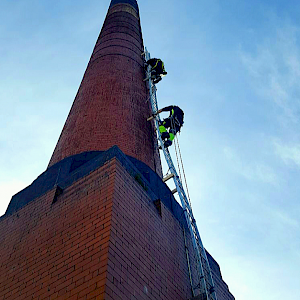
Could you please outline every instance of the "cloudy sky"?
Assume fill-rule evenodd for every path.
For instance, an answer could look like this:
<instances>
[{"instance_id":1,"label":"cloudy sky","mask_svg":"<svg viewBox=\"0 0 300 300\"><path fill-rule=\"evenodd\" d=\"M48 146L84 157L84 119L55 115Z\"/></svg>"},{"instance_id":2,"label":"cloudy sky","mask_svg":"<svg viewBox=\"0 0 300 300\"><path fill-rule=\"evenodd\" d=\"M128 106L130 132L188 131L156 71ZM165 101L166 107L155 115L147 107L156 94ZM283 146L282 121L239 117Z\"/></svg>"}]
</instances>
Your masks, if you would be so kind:
<instances>
[{"instance_id":1,"label":"cloudy sky","mask_svg":"<svg viewBox=\"0 0 300 300\"><path fill-rule=\"evenodd\" d=\"M139 0L140 11L145 44L153 56L161 57L165 62L168 75L158 86L158 105L178 104L184 109L186 120L179 139L194 212L204 244L220 265L223 277L237 300L263 300L300 299L300 206L299 202L300 156L300 2L295 0L183 0ZM39 0L0 0L0 215L4 214L11 196L28 185L45 170L75 96L107 11L110 0L65 0L61 1Z\"/></svg>"}]
</instances>

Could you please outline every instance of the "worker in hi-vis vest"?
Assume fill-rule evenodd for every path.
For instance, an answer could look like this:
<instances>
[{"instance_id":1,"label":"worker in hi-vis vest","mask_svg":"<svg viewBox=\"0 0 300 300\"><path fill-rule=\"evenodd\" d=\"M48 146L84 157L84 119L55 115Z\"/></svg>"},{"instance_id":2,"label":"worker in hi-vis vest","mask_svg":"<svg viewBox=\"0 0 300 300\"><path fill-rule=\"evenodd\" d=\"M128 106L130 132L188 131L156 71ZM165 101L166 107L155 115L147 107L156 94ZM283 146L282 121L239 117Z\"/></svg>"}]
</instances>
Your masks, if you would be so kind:
<instances>
[{"instance_id":1,"label":"worker in hi-vis vest","mask_svg":"<svg viewBox=\"0 0 300 300\"><path fill-rule=\"evenodd\" d=\"M175 136L180 130L184 122L183 120L184 118L184 112L177 106L170 105L157 111L157 115L158 114L162 112L170 112L170 113L169 117L164 119L160 122L159 126L159 130L163 141L164 141L164 147L168 147L172 145L172 141L174 140Z\"/></svg>"},{"instance_id":2,"label":"worker in hi-vis vest","mask_svg":"<svg viewBox=\"0 0 300 300\"><path fill-rule=\"evenodd\" d=\"M163 77L167 75L167 73L165 70L164 64L162 60L161 59L153 58L147 61L145 66L146 70L150 64L151 68L151 79L152 79L154 84L158 83L162 78Z\"/></svg>"}]
</instances>

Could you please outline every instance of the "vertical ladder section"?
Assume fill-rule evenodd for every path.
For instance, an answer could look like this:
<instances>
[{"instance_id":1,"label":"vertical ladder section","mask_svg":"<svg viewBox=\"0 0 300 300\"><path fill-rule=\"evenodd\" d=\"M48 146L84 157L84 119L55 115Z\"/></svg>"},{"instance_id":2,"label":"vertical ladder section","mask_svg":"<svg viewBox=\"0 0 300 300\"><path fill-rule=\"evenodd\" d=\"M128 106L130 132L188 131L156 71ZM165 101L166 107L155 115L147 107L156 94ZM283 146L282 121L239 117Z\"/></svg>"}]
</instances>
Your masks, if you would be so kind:
<instances>
[{"instance_id":1,"label":"vertical ladder section","mask_svg":"<svg viewBox=\"0 0 300 300\"><path fill-rule=\"evenodd\" d=\"M153 115L155 115L154 121L156 127L158 140L165 157L167 163L170 171L173 175L173 179L180 199L184 214L192 240L194 251L196 255L198 275L199 275L199 283L194 287L192 287L193 291L196 289L200 289L200 300L217 300L214 284L210 268L205 249L202 242L192 211L191 204L187 197L182 184L172 160L169 150L165 147L159 131L160 116L156 114L158 110L157 98L156 93L157 89L151 79L150 66L148 66L148 70L146 72L146 76L149 85L150 101ZM144 57L147 62L150 58L150 54L145 47Z\"/></svg>"}]
</instances>

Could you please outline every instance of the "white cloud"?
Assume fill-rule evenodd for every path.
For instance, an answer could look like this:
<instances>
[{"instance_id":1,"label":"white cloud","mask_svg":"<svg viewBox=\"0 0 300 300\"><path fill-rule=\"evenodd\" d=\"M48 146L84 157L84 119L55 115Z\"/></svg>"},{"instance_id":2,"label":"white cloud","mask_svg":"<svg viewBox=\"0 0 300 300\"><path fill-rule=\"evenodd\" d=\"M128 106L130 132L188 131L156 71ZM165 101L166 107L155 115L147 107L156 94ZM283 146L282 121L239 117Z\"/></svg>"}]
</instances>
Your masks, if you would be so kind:
<instances>
[{"instance_id":1,"label":"white cloud","mask_svg":"<svg viewBox=\"0 0 300 300\"><path fill-rule=\"evenodd\" d=\"M240 58L252 78L254 88L261 97L267 100L271 100L280 111L279 116L282 122L286 124L291 122L295 124L299 124L300 98L300 89L299 85L300 77L300 48L297 42L300 36L300 28L287 24L279 25L283 22L278 22L275 34L268 36L262 43L257 45L255 53L240 51Z\"/></svg>"},{"instance_id":2,"label":"white cloud","mask_svg":"<svg viewBox=\"0 0 300 300\"><path fill-rule=\"evenodd\" d=\"M249 161L249 158L243 160L240 156L234 149L229 147L224 147L223 152L225 157L231 164L231 168L233 171L249 180L254 180L261 181L266 183L275 184L277 181L276 175L272 168L261 162L253 162Z\"/></svg>"},{"instance_id":3,"label":"white cloud","mask_svg":"<svg viewBox=\"0 0 300 300\"><path fill-rule=\"evenodd\" d=\"M290 164L294 164L300 167L300 144L296 144L291 146L289 145L282 144L282 142L276 141L275 143L274 141L275 150L276 154L283 160L285 164L290 165Z\"/></svg>"},{"instance_id":4,"label":"white cloud","mask_svg":"<svg viewBox=\"0 0 300 300\"><path fill-rule=\"evenodd\" d=\"M287 214L282 211L277 210L273 210L272 213L275 220L285 226L291 227L296 229L299 228L299 222L291 217Z\"/></svg>"}]
</instances>

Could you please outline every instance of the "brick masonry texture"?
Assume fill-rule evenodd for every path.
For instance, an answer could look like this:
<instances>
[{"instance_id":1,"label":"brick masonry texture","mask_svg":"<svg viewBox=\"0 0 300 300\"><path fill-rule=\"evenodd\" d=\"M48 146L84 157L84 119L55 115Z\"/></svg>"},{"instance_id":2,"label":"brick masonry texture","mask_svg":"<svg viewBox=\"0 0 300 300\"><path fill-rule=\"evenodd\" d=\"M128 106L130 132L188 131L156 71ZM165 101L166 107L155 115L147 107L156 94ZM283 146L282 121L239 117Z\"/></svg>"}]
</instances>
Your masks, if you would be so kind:
<instances>
[{"instance_id":1,"label":"brick masonry texture","mask_svg":"<svg viewBox=\"0 0 300 300\"><path fill-rule=\"evenodd\" d=\"M0 299L123 299L190 299L190 291L182 228L179 222L163 204L161 216L142 186L114 158L85 177L75 182L58 196L57 201L53 203L55 189L53 189L10 216L0 218Z\"/></svg>"},{"instance_id":2,"label":"brick masonry texture","mask_svg":"<svg viewBox=\"0 0 300 300\"><path fill-rule=\"evenodd\" d=\"M192 270L193 286L198 285L199 279L190 236L181 219L176 218L165 204L160 202L161 210L159 211L153 201L153 194L132 172L128 172L118 159L114 157L68 186L60 194L58 188L53 188L10 215L3 216L0 220L0 299L106 299L159 299L172 300L191 299L191 290L188 272L183 228L186 232L186 243ZM234 300L223 280L218 265L209 254L209 259L215 281L219 300ZM199 290L195 290L195 295L199 294Z\"/></svg>"},{"instance_id":3,"label":"brick masonry texture","mask_svg":"<svg viewBox=\"0 0 300 300\"><path fill-rule=\"evenodd\" d=\"M116 175L114 201L112 212L111 241L109 249L107 276L107 300L112 299L116 300L151 299L178 300L191 298L191 291L188 272L182 226L165 206L161 203L161 216L145 190L118 164Z\"/></svg>"},{"instance_id":4,"label":"brick masonry texture","mask_svg":"<svg viewBox=\"0 0 300 300\"><path fill-rule=\"evenodd\" d=\"M55 203L53 203L55 189L53 189L10 216L1 218L0 223L0 299L9 299L13 300L30 299L104 299L105 285L107 274L107 264L111 230L112 208L113 203L115 163L112 161L83 178L64 190Z\"/></svg>"},{"instance_id":5,"label":"brick masonry texture","mask_svg":"<svg viewBox=\"0 0 300 300\"><path fill-rule=\"evenodd\" d=\"M161 167L153 123L147 121L147 117L151 116L151 111L146 84L143 80L145 76L143 67L144 63L141 55L143 51L143 43L139 17L135 9L127 4L115 4L109 10L103 26L72 107L49 164L51 166L66 157L87 151L97 150L102 151L116 145L127 155L131 156L145 163L160 175Z\"/></svg>"}]
</instances>

